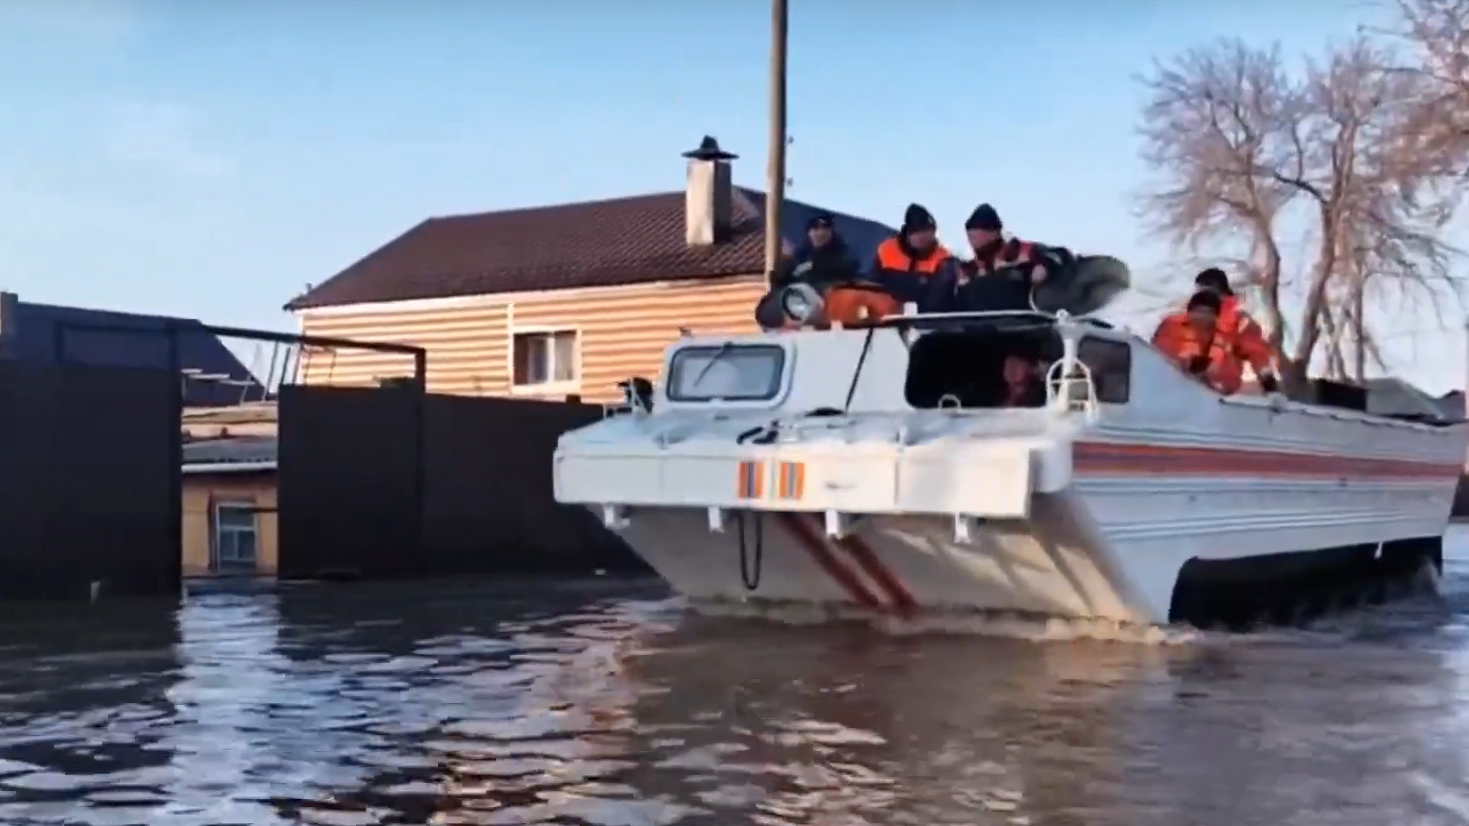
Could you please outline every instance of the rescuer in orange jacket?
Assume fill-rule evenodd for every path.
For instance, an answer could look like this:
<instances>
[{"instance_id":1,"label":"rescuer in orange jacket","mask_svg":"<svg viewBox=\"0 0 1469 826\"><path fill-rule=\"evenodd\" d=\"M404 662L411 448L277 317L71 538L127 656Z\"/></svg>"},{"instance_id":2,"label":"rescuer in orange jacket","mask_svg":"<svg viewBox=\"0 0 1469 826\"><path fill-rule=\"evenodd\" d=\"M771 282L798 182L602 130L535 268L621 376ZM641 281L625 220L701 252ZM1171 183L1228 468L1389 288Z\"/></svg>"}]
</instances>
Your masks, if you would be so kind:
<instances>
[{"instance_id":1,"label":"rescuer in orange jacket","mask_svg":"<svg viewBox=\"0 0 1469 826\"><path fill-rule=\"evenodd\" d=\"M928 210L916 203L907 208L899 235L885 241L878 247L872 269L873 277L900 305L910 302L916 303L921 312L944 311L950 301L957 278L957 262L951 253L937 240L935 219Z\"/></svg>"},{"instance_id":2,"label":"rescuer in orange jacket","mask_svg":"<svg viewBox=\"0 0 1469 826\"><path fill-rule=\"evenodd\" d=\"M1238 361L1250 365L1262 390L1268 393L1277 392L1279 384L1274 372L1275 353L1261 327L1241 306L1229 283L1227 275L1218 267L1202 270L1195 279L1196 290L1207 291L1219 297L1221 305L1217 324L1217 333Z\"/></svg>"},{"instance_id":3,"label":"rescuer in orange jacket","mask_svg":"<svg viewBox=\"0 0 1469 826\"><path fill-rule=\"evenodd\" d=\"M1220 330L1221 296L1207 290L1201 290L1191 297L1185 311L1169 315L1160 324L1152 338L1153 344L1176 363L1181 370L1223 394L1233 394L1239 390L1243 382L1242 365Z\"/></svg>"}]
</instances>

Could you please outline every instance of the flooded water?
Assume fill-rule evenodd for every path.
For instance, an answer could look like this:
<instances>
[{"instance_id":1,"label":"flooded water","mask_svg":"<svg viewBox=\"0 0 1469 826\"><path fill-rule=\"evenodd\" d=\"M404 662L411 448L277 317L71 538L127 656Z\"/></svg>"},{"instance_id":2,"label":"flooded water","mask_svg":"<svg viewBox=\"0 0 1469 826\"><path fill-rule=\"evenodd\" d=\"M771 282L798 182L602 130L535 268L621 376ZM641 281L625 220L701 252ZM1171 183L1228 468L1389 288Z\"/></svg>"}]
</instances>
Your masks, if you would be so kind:
<instances>
[{"instance_id":1,"label":"flooded water","mask_svg":"<svg viewBox=\"0 0 1469 826\"><path fill-rule=\"evenodd\" d=\"M0 824L607 824L1088 824L1239 826L1250 824L1450 824L1469 820L1469 690L1469 535L1461 535L1442 584L1445 597L1365 612L1313 629L1241 637L1179 636L1139 643L890 633L689 617L655 584L504 585L493 588L386 586L299 588L276 594L195 597L176 613L129 606L83 616L62 613L0 623Z\"/></svg>"}]
</instances>

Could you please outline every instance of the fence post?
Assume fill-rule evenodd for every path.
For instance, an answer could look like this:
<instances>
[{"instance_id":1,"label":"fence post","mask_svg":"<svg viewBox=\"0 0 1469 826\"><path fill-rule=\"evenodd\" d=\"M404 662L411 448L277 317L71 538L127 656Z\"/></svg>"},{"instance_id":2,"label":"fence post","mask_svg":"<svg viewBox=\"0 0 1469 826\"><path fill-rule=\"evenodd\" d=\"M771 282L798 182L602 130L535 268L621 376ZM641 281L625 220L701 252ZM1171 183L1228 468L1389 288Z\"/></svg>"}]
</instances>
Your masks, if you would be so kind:
<instances>
[{"instance_id":1,"label":"fence post","mask_svg":"<svg viewBox=\"0 0 1469 826\"><path fill-rule=\"evenodd\" d=\"M183 468L183 446L184 436L183 417L185 400L183 382L180 378L182 374L182 354L180 344L180 330L177 322L171 319L165 325L166 357L166 369L172 379L169 383L171 419L174 433L171 441L169 462L172 469L170 480L170 498L172 509L170 542L180 563L173 568L173 586L177 592L182 593L183 585L182 563L184 550L183 515L184 511Z\"/></svg>"},{"instance_id":2,"label":"fence post","mask_svg":"<svg viewBox=\"0 0 1469 826\"><path fill-rule=\"evenodd\" d=\"M15 293L0 291L0 359L17 358L16 347L16 342L18 334L18 297Z\"/></svg>"}]
</instances>

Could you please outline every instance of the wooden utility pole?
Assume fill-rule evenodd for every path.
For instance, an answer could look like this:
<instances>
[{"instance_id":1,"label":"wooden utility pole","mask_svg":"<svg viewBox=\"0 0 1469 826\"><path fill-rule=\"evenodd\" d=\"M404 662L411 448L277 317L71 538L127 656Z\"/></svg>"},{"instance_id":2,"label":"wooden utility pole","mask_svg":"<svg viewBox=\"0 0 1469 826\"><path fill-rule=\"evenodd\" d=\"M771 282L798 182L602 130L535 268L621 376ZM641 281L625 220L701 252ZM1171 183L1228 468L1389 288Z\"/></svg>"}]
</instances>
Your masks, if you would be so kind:
<instances>
[{"instance_id":1,"label":"wooden utility pole","mask_svg":"<svg viewBox=\"0 0 1469 826\"><path fill-rule=\"evenodd\" d=\"M765 263L767 276L772 277L779 265L782 245L781 229L786 175L786 147L787 143L786 108L788 22L788 0L772 0L771 21L771 50L769 64L769 120L767 188L765 236Z\"/></svg>"}]
</instances>

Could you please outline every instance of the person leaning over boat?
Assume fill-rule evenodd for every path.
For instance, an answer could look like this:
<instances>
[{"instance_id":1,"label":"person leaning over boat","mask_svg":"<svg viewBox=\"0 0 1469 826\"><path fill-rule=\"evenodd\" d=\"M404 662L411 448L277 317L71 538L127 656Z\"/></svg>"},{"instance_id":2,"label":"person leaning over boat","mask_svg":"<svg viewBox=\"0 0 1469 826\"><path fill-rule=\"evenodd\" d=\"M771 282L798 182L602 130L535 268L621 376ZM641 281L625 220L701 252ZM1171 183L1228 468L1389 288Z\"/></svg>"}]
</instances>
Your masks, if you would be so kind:
<instances>
[{"instance_id":1,"label":"person leaning over boat","mask_svg":"<svg viewBox=\"0 0 1469 826\"><path fill-rule=\"evenodd\" d=\"M1222 309L1221 296L1209 290L1200 290L1191 297L1185 311L1171 314L1162 320L1152 338L1152 343L1188 375L1226 395L1236 393L1243 384L1242 364L1227 339L1220 334L1219 321Z\"/></svg>"},{"instance_id":2,"label":"person leaning over boat","mask_svg":"<svg viewBox=\"0 0 1469 826\"><path fill-rule=\"evenodd\" d=\"M1063 264L1059 253L1041 245L1004 235L1002 222L995 208L987 203L981 203L965 223L966 234L975 258L961 264L956 301L956 309L981 311L1020 310L1031 308L1031 290L1048 276L1048 266L1058 268Z\"/></svg>"},{"instance_id":3,"label":"person leaning over boat","mask_svg":"<svg viewBox=\"0 0 1469 826\"><path fill-rule=\"evenodd\" d=\"M1199 272L1194 281L1196 290L1208 291L1219 297L1221 306L1217 326L1217 333L1238 360L1251 366L1262 390L1268 393L1278 392L1279 384L1274 371L1275 352L1265 335L1263 328L1242 307L1240 301L1231 288L1227 275L1220 268L1209 268Z\"/></svg>"},{"instance_id":4,"label":"person leaning over boat","mask_svg":"<svg viewBox=\"0 0 1469 826\"><path fill-rule=\"evenodd\" d=\"M897 235L885 241L878 247L872 269L873 279L900 304L916 303L920 312L935 312L947 309L957 279L958 261L937 239L935 219L927 209L917 204L911 204L905 212L903 223Z\"/></svg>"}]
</instances>

